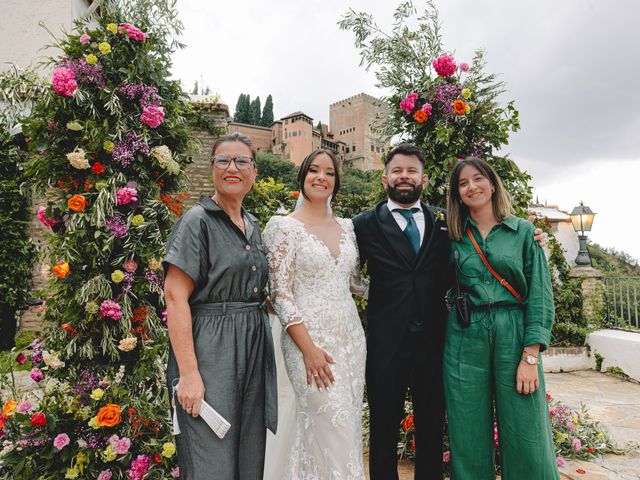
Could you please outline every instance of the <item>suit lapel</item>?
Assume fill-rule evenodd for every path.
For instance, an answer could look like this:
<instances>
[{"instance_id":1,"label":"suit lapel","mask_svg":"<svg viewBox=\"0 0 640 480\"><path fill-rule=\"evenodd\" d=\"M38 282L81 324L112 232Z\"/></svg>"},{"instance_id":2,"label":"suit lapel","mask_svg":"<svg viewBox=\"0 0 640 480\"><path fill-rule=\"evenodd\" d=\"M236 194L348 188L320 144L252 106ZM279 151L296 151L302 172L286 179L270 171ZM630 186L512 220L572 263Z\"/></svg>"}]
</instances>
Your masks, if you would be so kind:
<instances>
[{"instance_id":1,"label":"suit lapel","mask_svg":"<svg viewBox=\"0 0 640 480\"><path fill-rule=\"evenodd\" d=\"M390 246L403 261L408 268L412 269L416 259L416 255L412 248L408 239L402 231L393 217L385 202L378 206L376 210L376 215L383 234Z\"/></svg>"},{"instance_id":2,"label":"suit lapel","mask_svg":"<svg viewBox=\"0 0 640 480\"><path fill-rule=\"evenodd\" d=\"M415 265L420 265L424 260L436 235L434 230L435 228L435 218L433 213L428 207L425 203L421 202L421 206L424 214L425 228L425 233L423 241L420 249L418 253L418 259Z\"/></svg>"}]
</instances>

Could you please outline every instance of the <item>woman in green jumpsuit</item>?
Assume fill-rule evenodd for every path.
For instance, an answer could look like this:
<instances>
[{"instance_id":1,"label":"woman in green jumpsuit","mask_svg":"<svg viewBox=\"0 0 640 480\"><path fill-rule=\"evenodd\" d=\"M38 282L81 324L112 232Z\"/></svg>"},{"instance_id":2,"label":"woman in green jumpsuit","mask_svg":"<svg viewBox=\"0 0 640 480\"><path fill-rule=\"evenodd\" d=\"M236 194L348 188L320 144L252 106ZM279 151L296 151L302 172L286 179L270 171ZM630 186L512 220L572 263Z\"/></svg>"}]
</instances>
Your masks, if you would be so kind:
<instances>
[{"instance_id":1,"label":"woman in green jumpsuit","mask_svg":"<svg viewBox=\"0 0 640 480\"><path fill-rule=\"evenodd\" d=\"M458 163L451 176L447 212L447 221L452 244L452 262L457 274L460 290L468 295L471 304L470 323L466 327L460 322L454 305L448 319L444 358L444 379L451 452L451 480L482 480L495 479L493 418L498 425L500 458L503 480L554 480L559 478L554 451L540 353L548 346L554 314L553 297L550 276L543 250L535 243L532 223L513 216L510 199L494 169L484 160L471 157ZM521 297L522 303L490 273L475 248L467 230L473 235L490 266L511 285Z\"/></svg>"}]
</instances>

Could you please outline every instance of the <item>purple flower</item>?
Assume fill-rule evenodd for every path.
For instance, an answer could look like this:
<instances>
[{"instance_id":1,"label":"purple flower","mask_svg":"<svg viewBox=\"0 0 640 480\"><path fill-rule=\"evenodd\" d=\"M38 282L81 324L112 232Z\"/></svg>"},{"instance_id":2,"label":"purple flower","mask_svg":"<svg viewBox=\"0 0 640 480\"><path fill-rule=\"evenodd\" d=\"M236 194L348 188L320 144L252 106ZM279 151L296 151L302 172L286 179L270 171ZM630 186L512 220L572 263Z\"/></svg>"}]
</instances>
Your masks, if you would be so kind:
<instances>
[{"instance_id":1,"label":"purple flower","mask_svg":"<svg viewBox=\"0 0 640 480\"><path fill-rule=\"evenodd\" d=\"M74 72L76 82L81 85L99 88L104 88L106 85L106 81L102 66L98 64L91 65L83 59L67 59L60 64Z\"/></svg>"},{"instance_id":2,"label":"purple flower","mask_svg":"<svg viewBox=\"0 0 640 480\"><path fill-rule=\"evenodd\" d=\"M112 153L112 158L117 162L121 163L123 167L127 167L134 158L135 154L139 152L143 154L148 155L150 151L150 148L147 142L141 137L134 132L128 132L124 141L116 141Z\"/></svg>"},{"instance_id":3,"label":"purple flower","mask_svg":"<svg viewBox=\"0 0 640 480\"><path fill-rule=\"evenodd\" d=\"M163 324L166 325L167 325L167 310L168 309L164 308L161 313L161 319Z\"/></svg>"},{"instance_id":4,"label":"purple flower","mask_svg":"<svg viewBox=\"0 0 640 480\"><path fill-rule=\"evenodd\" d=\"M65 433L61 433L54 438L53 444L56 449L60 450L66 446L70 443L70 439L68 435Z\"/></svg>"},{"instance_id":5,"label":"purple flower","mask_svg":"<svg viewBox=\"0 0 640 480\"><path fill-rule=\"evenodd\" d=\"M106 220L106 225L110 231L112 235L119 238L124 236L128 233L128 228L123 219L120 215L116 215Z\"/></svg>"},{"instance_id":6,"label":"purple flower","mask_svg":"<svg viewBox=\"0 0 640 480\"><path fill-rule=\"evenodd\" d=\"M31 377L35 382L39 382L43 380L44 379L44 375L42 371L36 367L33 367L31 371Z\"/></svg>"},{"instance_id":7,"label":"purple flower","mask_svg":"<svg viewBox=\"0 0 640 480\"><path fill-rule=\"evenodd\" d=\"M127 273L126 275L125 273L122 283L122 292L126 294L127 293L129 292L132 287L132 286L134 279L134 274L132 273Z\"/></svg>"},{"instance_id":8,"label":"purple flower","mask_svg":"<svg viewBox=\"0 0 640 480\"><path fill-rule=\"evenodd\" d=\"M566 428L567 426L568 430L573 431L575 428L573 422L569 421L566 422Z\"/></svg>"},{"instance_id":9,"label":"purple flower","mask_svg":"<svg viewBox=\"0 0 640 480\"><path fill-rule=\"evenodd\" d=\"M132 101L137 99L140 107L143 108L150 106L161 107L161 100L158 94L157 87L144 84L140 84L127 84L119 88L118 92L122 94L127 98Z\"/></svg>"},{"instance_id":10,"label":"purple flower","mask_svg":"<svg viewBox=\"0 0 640 480\"><path fill-rule=\"evenodd\" d=\"M461 87L458 85L452 84L445 82L439 82L434 89L434 102L438 104L440 111L446 116L452 115L453 110L453 103L459 96L461 92Z\"/></svg>"},{"instance_id":11,"label":"purple flower","mask_svg":"<svg viewBox=\"0 0 640 480\"><path fill-rule=\"evenodd\" d=\"M153 270L148 268L145 272L145 276L148 282L159 286L162 285L162 280L160 276Z\"/></svg>"}]
</instances>

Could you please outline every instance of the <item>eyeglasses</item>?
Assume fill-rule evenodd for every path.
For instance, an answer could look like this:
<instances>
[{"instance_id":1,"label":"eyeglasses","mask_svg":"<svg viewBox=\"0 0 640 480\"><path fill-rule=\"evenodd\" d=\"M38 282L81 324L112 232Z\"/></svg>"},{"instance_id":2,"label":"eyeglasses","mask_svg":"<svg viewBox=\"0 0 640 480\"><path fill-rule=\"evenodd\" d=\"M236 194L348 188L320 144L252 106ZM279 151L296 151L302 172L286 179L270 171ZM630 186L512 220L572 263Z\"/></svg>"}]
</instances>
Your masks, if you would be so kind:
<instances>
[{"instance_id":1,"label":"eyeglasses","mask_svg":"<svg viewBox=\"0 0 640 480\"><path fill-rule=\"evenodd\" d=\"M250 169L254 162L252 158L245 156L229 157L222 155L216 155L212 157L212 162L215 167L221 169L226 169L230 166L231 162L234 162L237 169L240 170L246 170Z\"/></svg>"}]
</instances>

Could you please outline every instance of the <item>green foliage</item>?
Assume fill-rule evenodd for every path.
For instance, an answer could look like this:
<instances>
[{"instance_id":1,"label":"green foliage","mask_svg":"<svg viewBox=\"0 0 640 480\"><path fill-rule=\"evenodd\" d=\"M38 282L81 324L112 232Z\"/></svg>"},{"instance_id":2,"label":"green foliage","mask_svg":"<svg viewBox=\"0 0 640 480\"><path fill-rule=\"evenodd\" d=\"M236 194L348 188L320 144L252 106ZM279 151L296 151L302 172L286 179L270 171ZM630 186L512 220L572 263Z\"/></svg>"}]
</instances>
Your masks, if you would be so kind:
<instances>
[{"instance_id":1,"label":"green foliage","mask_svg":"<svg viewBox=\"0 0 640 480\"><path fill-rule=\"evenodd\" d=\"M268 152L257 152L256 163L258 171L258 177L261 179L273 178L276 182L285 184L288 189L292 191L298 189L297 179L298 167L290 161L286 160L279 156Z\"/></svg>"},{"instance_id":2,"label":"green foliage","mask_svg":"<svg viewBox=\"0 0 640 480\"><path fill-rule=\"evenodd\" d=\"M43 442L28 442L19 450L10 451L0 464L1 479L62 478L81 471L85 478L96 478L101 470L111 469L114 478L126 478L131 461L140 455L155 456L171 438L168 426L168 402L163 377L168 338L163 321L164 300L162 295L160 259L177 211L185 181L184 171L195 145L187 129L188 105L179 83L170 79L171 52L179 45L174 36L182 31L173 0L116 0L100 7L95 23L78 23L77 30L58 41L62 56L49 61L53 67L76 65L77 90L70 96L61 96L49 87L38 100L24 126L32 156L26 169L31 183L46 199L46 218L59 221L50 229L48 252L55 275L47 284L46 324L51 326L43 341L44 355L39 359L35 345L27 353L33 365L44 372L43 395L37 402L39 411L47 417L46 425L38 427L29 422L32 413L10 416L3 432L10 446L26 438L43 438ZM104 454L107 439L113 434L131 439L130 452L108 461ZM118 406L122 418L116 425L87 425L108 402ZM161 456L145 478L170 478L171 455ZM157 126L144 121L144 112L160 102L165 114ZM93 80L82 76L88 54L95 55L100 72ZM114 26L129 22L148 34L144 41L129 37L125 31ZM71 443L59 452L50 442L62 432L70 436ZM137 197L122 202L124 188L134 189ZM87 442L96 437L101 448L87 448ZM79 41L81 32L91 37L87 45ZM109 43L110 52L99 49L101 43ZM98 386L105 396L90 395ZM67 155L75 152L77 159L73 165ZM147 94L129 95L132 88Z\"/></svg>"},{"instance_id":3,"label":"green foliage","mask_svg":"<svg viewBox=\"0 0 640 480\"><path fill-rule=\"evenodd\" d=\"M423 13L419 14L411 1L399 4L394 15L395 22L390 33L383 31L369 13L360 13L350 10L339 23L341 29L354 31L356 47L360 51L361 63L367 70L374 68L378 87L391 92L386 101L390 114L377 119L374 126L388 139L399 135L402 140L414 143L424 149L427 159L426 165L429 178L426 201L433 205L445 207L448 177L458 158L472 155L481 156L491 163L502 178L514 201L514 205L519 214L524 214L531 198L530 176L525 172L520 171L516 164L499 150L508 143L509 134L520 129L517 111L511 101L505 106L499 105L498 98L504 91L504 83L497 81L496 75L484 73L485 65L484 52L477 50L467 74L459 71L451 76L438 76L432 70L432 62L447 52L443 46L437 9L431 1L427 1ZM399 104L411 93L417 94L415 105L404 111ZM427 102L432 108L430 115L421 121L415 116ZM463 102L468 108L465 113L455 114L452 110L453 101Z\"/></svg>"},{"instance_id":4,"label":"green foliage","mask_svg":"<svg viewBox=\"0 0 640 480\"><path fill-rule=\"evenodd\" d=\"M274 120L273 105L273 100L271 95L268 95L263 108L262 112L260 125L266 127L270 127Z\"/></svg>"},{"instance_id":5,"label":"green foliage","mask_svg":"<svg viewBox=\"0 0 640 480\"><path fill-rule=\"evenodd\" d=\"M251 120L251 105L250 96L247 94L240 94L240 95L236 104L236 108L234 116L234 121L241 123L250 124Z\"/></svg>"},{"instance_id":6,"label":"green foliage","mask_svg":"<svg viewBox=\"0 0 640 480\"><path fill-rule=\"evenodd\" d=\"M197 79L194 84L194 87L191 93L194 95L197 95L198 93L198 84Z\"/></svg>"},{"instance_id":7,"label":"green foliage","mask_svg":"<svg viewBox=\"0 0 640 480\"><path fill-rule=\"evenodd\" d=\"M602 364L604 360L604 358L599 352L595 352L594 354L595 362L595 370L600 372L602 369Z\"/></svg>"},{"instance_id":8,"label":"green foliage","mask_svg":"<svg viewBox=\"0 0 640 480\"><path fill-rule=\"evenodd\" d=\"M640 276L640 266L637 260L627 253L611 248L607 248L593 242L589 242L589 252L593 267L598 269L607 275L620 276Z\"/></svg>"},{"instance_id":9,"label":"green foliage","mask_svg":"<svg viewBox=\"0 0 640 480\"><path fill-rule=\"evenodd\" d=\"M254 125L261 125L261 103L259 95L252 101L250 105L249 118L249 124Z\"/></svg>"}]
</instances>

